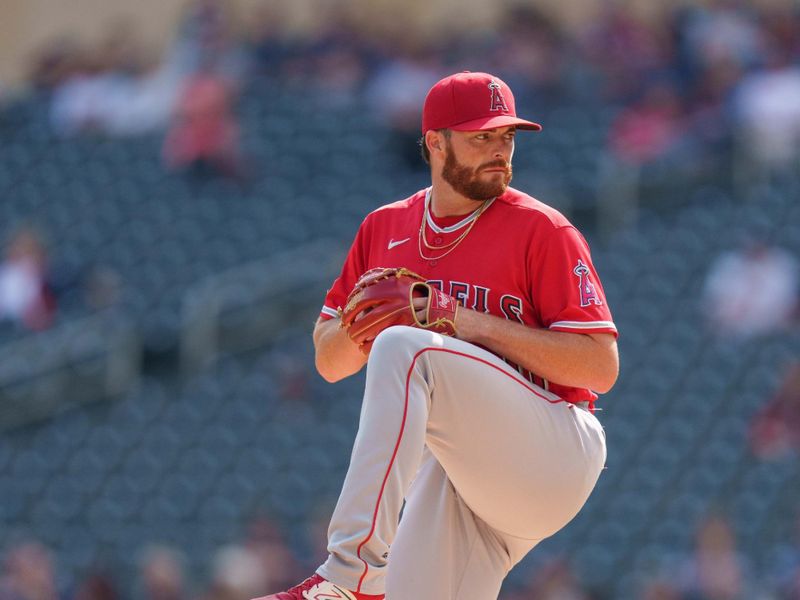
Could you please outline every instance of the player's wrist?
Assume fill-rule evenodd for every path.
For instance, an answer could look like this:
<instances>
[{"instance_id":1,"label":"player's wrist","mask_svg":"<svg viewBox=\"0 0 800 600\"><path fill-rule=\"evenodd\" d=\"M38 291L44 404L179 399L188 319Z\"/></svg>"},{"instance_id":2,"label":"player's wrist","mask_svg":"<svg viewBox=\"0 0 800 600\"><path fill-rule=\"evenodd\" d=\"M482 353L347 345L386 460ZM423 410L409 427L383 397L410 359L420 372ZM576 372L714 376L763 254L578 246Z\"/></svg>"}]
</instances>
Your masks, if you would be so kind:
<instances>
[{"instance_id":1,"label":"player's wrist","mask_svg":"<svg viewBox=\"0 0 800 600\"><path fill-rule=\"evenodd\" d=\"M341 329L339 317L318 322L313 333L315 352L315 365L319 374L328 382L336 382L355 373L361 369L368 359L359 350L358 346L352 342L345 330Z\"/></svg>"},{"instance_id":2,"label":"player's wrist","mask_svg":"<svg viewBox=\"0 0 800 600\"><path fill-rule=\"evenodd\" d=\"M455 337L464 341L475 343L479 342L481 327L481 317L486 316L474 310L459 305L456 311L455 320Z\"/></svg>"}]
</instances>

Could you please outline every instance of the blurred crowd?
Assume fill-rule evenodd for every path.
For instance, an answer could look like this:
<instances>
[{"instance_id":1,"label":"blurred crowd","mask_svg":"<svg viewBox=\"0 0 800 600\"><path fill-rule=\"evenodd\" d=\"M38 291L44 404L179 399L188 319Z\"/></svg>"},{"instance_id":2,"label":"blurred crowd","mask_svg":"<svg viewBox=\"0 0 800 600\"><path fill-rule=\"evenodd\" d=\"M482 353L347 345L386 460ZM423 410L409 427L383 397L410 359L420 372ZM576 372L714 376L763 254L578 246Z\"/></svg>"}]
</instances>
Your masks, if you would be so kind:
<instances>
[{"instance_id":1,"label":"blurred crowd","mask_svg":"<svg viewBox=\"0 0 800 600\"><path fill-rule=\"evenodd\" d=\"M297 557L279 528L269 518L257 518L249 525L244 541L221 547L213 558L204 587L198 588L187 570L187 559L180 549L167 545L153 545L139 551L136 577L131 589L124 589L106 566L95 567L74 581L68 581L59 571L56 556L44 545L34 540L24 540L8 548L4 555L0 577L0 600L244 600L293 585L318 556ZM785 543L776 545L763 565L755 565L745 550L738 546L735 533L728 519L721 513L711 513L697 524L694 546L688 553L667 557L638 583L637 600L797 600L800 596L800 512L793 536ZM617 600L602 590L585 588L575 575L569 559L556 556L535 571L523 582L507 585L499 600ZM320 518L310 529L310 537L324 536L324 519Z\"/></svg>"},{"instance_id":2,"label":"blurred crowd","mask_svg":"<svg viewBox=\"0 0 800 600\"><path fill-rule=\"evenodd\" d=\"M742 0L717 0L665 9L658 20L640 19L619 2L607 2L598 18L578 29L568 29L530 3L509 8L504 24L493 31L449 33L430 41L409 38L401 23L393 36L353 27L343 16L320 12L320 28L312 37L291 37L267 6L242 30L225 0L193 0L185 10L172 42L162 56L152 56L130 24L118 23L96 47L63 38L42 49L30 70L31 94L47 103L51 126L61 137L161 135L164 168L192 176L220 176L246 181L253 169L242 147L236 99L254 82L312 91L327 102L344 108L369 106L394 134L397 154L418 168L424 168L416 149L421 101L428 88L444 74L462 69L493 71L504 78L531 114L570 103L614 110L608 134L607 155L624 167L670 164L680 172L726 154L733 155L738 175L796 169L800 163L800 6L788 2L760 9ZM241 542L219 549L202 584L194 581L181 549L164 545L131 551L141 553L135 589L124 589L112 566L103 565L74 581L60 574L56 557L44 544L27 539L4 549L0 587L0 600L242 600L295 583L320 556L298 556L276 524L265 518L253 522ZM640 585L643 600L800 600L800 519L793 542L777 547L767 566L750 564L725 516L715 515L698 525L695 548ZM782 249L751 240L710 264L702 299L710 331L724 340L749 340L797 325L799 276L797 258ZM96 309L113 304L119 283L115 274L91 269L68 277L52 268L42 234L26 227L10 233L0 268L0 324L26 330L42 330L52 323L65 290L75 290ZM784 381L753 420L750 439L754 456L764 460L795 458L800 450L800 365L788 365ZM604 592L584 589L567 559L560 559L532 572L528 582L508 588L501 600L601 600ZM287 397L306 397L307 375L289 363L282 365ZM310 548L323 548L324 530L312 524Z\"/></svg>"},{"instance_id":3,"label":"blurred crowd","mask_svg":"<svg viewBox=\"0 0 800 600\"><path fill-rule=\"evenodd\" d=\"M183 12L171 43L161 55L154 55L132 23L119 20L95 46L73 39L58 39L40 50L30 66L30 94L47 104L52 128L61 136L161 136L164 169L191 177L226 177L245 183L260 167L249 160L243 147L236 99L254 83L266 93L277 85L357 112L368 106L393 134L394 150L411 168L424 169L417 147L421 100L441 74L461 69L484 70L503 75L527 113L536 115L560 106L577 104L611 114L605 154L596 159L612 163L611 177L623 182L632 168L667 173L667 179L690 182L693 173L724 160L724 178L738 184L774 172L797 172L800 165L800 7L791 1L758 8L743 0L714 0L661 7L650 21L629 10L623 1L603 2L600 14L584 25L568 27L530 3L509 4L502 24L494 30L446 32L432 40L413 38L400 22L395 32L371 31L362 22L357 26L334 2L319 8L317 31L301 36L284 26L278 12L263 2L243 26L229 0L191 0ZM703 301L712 331L744 339L797 323L798 258L778 248L759 247L750 240L750 247L718 257L711 266ZM0 274L0 319L33 331L48 327L64 289L88 288L82 294L91 306L113 304L120 277L93 265L66 278L44 260L45 246L39 240L38 257L23 261L12 258L22 242L7 241L9 256ZM617 201L625 195L614 185ZM606 201L598 191L596 202Z\"/></svg>"},{"instance_id":4,"label":"blurred crowd","mask_svg":"<svg viewBox=\"0 0 800 600\"><path fill-rule=\"evenodd\" d=\"M201 165L238 178L247 172L239 147L235 108L237 95L253 80L266 80L277 86L293 86L316 93L328 103L345 105L364 100L397 134L400 147L419 165L412 140L418 136L420 103L430 85L445 73L463 69L500 73L532 113L572 102L618 111L608 137L608 153L624 165L640 165L663 161L690 169L735 147L745 165L780 169L797 163L800 140L800 8L791 1L758 8L743 0L718 0L662 6L650 20L638 17L622 2L603 2L601 15L582 26L567 28L531 3L509 4L503 24L492 31L444 32L433 40L415 39L402 22L393 33L352 24L333 2L319 8L319 28L310 36L291 35L267 2L241 27L226 0L195 0L186 8L173 41L162 57L149 55L131 24L119 23L97 47L86 47L76 41L60 40L41 50L29 73L32 88L50 99L52 126L65 136L94 130L117 136L165 130L164 162L171 170Z\"/></svg>"},{"instance_id":5,"label":"blurred crowd","mask_svg":"<svg viewBox=\"0 0 800 600\"><path fill-rule=\"evenodd\" d=\"M294 584L302 571L309 567L295 557L278 527L270 519L258 518L250 522L244 540L221 547L212 558L208 576L203 578L203 586L199 588L190 575L185 554L173 545L155 544L138 550L137 571L132 589L124 589L108 565L98 565L73 581L59 572L56 556L43 544L34 540L23 540L7 549L3 558L3 569L0 575L0 600L117 600L137 598L141 600L248 600L271 589L286 588Z\"/></svg>"},{"instance_id":6,"label":"blurred crowd","mask_svg":"<svg viewBox=\"0 0 800 600\"><path fill-rule=\"evenodd\" d=\"M56 322L59 309L66 305L78 305L93 314L114 306L119 299L121 283L118 273L106 266L98 264L86 264L79 268L65 267L58 259L51 256L45 236L35 226L23 225L9 231L5 240L3 255L0 259L0 333L10 339L16 333L23 334L45 330Z\"/></svg>"},{"instance_id":7,"label":"blurred crowd","mask_svg":"<svg viewBox=\"0 0 800 600\"><path fill-rule=\"evenodd\" d=\"M694 548L686 555L678 553L652 568L652 573L639 581L635 600L795 600L800 597L800 520L798 520L797 534L791 544L778 546L770 558L774 561L766 569L756 569L742 549L738 547L735 534L727 518L721 514L711 513L696 526ZM567 560L556 559L533 574L528 585L513 593L501 596L501 600L604 600L608 598L601 591L584 589L574 576Z\"/></svg>"},{"instance_id":8,"label":"blurred crowd","mask_svg":"<svg viewBox=\"0 0 800 600\"><path fill-rule=\"evenodd\" d=\"M716 336L728 342L746 342L795 327L800 317L800 264L792 253L763 239L747 238L732 250L722 253L713 260L709 268L703 292L702 303L707 317L709 330Z\"/></svg>"}]
</instances>

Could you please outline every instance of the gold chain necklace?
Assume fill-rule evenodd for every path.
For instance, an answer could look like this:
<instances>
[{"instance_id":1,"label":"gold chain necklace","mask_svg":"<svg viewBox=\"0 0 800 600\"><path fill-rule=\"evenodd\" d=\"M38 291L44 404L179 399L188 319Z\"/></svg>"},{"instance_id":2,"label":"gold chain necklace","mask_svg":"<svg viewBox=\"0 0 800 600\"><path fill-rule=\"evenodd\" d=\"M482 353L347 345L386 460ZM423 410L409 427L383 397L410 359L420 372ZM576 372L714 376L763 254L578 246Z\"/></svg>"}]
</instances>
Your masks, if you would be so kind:
<instances>
[{"instance_id":1,"label":"gold chain necklace","mask_svg":"<svg viewBox=\"0 0 800 600\"><path fill-rule=\"evenodd\" d=\"M465 230L454 240L442 246L432 246L427 242L425 230L429 212L430 198L430 194L426 199L419 231L418 242L418 250L420 257L424 260L438 260L448 255L465 239L472 229L479 218L491 203L493 199L484 201L482 205L474 213L474 217ZM437 256L426 256L423 251L423 245L430 250L439 250L446 249L445 252Z\"/></svg>"}]
</instances>

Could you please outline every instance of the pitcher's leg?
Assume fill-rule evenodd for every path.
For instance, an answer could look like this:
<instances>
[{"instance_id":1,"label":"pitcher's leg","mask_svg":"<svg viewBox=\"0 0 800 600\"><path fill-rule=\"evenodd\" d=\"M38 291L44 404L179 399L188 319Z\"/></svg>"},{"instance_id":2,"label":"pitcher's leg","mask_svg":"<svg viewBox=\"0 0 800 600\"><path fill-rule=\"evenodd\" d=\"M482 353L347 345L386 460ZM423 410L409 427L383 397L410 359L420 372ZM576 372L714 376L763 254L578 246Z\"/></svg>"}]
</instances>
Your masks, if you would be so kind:
<instances>
[{"instance_id":1,"label":"pitcher's leg","mask_svg":"<svg viewBox=\"0 0 800 600\"><path fill-rule=\"evenodd\" d=\"M429 367L436 384L428 420L427 444L463 500L476 515L499 533L527 539L542 539L558 531L578 513L594 487L605 461L605 439L600 425L589 412L562 401L527 381L496 357L470 344L448 338L443 349L429 351Z\"/></svg>"},{"instance_id":2,"label":"pitcher's leg","mask_svg":"<svg viewBox=\"0 0 800 600\"><path fill-rule=\"evenodd\" d=\"M604 438L595 418L579 408L572 407L522 379L497 357L471 344L416 329L393 326L377 338L369 363L366 389L359 430L345 484L331 524L329 543L330 557L318 574L352 590L367 593L383 592L388 548L393 543L402 499L418 467L423 447L426 443L447 474L463 504L498 535L522 539L540 539L558 531L578 512L595 483L605 458ZM410 509L424 511L424 503L416 502Z\"/></svg>"},{"instance_id":3,"label":"pitcher's leg","mask_svg":"<svg viewBox=\"0 0 800 600\"><path fill-rule=\"evenodd\" d=\"M393 327L382 332L374 342L367 369L367 377L358 433L356 437L349 467L329 528L329 560L317 571L321 576L351 590L371 594L383 593L388 550L394 539L405 494L419 466L425 442L431 384L426 356L415 361L414 355L421 348L441 340L437 334L404 327Z\"/></svg>"},{"instance_id":4,"label":"pitcher's leg","mask_svg":"<svg viewBox=\"0 0 800 600\"><path fill-rule=\"evenodd\" d=\"M476 517L457 493L440 464L428 451L423 465L411 487L396 540L391 549L386 591L386 600L491 600L496 599L504 578L513 565L536 544L534 540L513 540L511 544Z\"/></svg>"}]
</instances>

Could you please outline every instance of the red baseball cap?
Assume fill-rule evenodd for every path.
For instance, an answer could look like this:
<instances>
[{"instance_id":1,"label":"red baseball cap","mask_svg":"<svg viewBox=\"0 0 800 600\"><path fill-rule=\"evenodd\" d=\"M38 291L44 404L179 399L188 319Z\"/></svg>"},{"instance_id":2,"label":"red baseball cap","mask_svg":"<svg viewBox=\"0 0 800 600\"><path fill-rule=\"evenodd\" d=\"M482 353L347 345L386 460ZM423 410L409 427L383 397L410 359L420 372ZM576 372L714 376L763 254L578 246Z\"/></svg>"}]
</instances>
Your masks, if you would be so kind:
<instances>
[{"instance_id":1,"label":"red baseball cap","mask_svg":"<svg viewBox=\"0 0 800 600\"><path fill-rule=\"evenodd\" d=\"M445 78L436 83L427 94L423 107L422 128L423 136L427 131L447 128L458 131L474 131L508 126L537 131L543 128L537 123L518 118L516 114L514 97L508 85L497 77L486 73L465 71Z\"/></svg>"}]
</instances>

